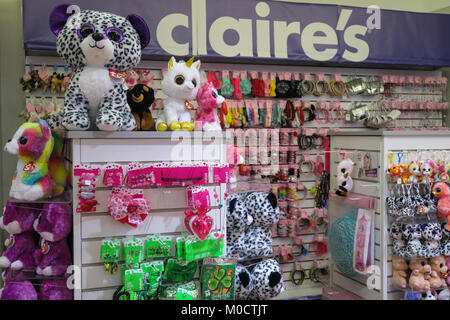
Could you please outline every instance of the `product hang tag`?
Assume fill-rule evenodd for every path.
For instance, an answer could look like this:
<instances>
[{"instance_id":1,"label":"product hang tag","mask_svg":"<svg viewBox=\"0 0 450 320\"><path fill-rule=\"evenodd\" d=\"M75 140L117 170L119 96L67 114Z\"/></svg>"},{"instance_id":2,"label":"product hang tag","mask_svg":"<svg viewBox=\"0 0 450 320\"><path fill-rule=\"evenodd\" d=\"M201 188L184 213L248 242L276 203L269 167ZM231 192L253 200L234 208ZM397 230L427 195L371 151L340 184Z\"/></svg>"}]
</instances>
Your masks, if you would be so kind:
<instances>
[{"instance_id":1,"label":"product hang tag","mask_svg":"<svg viewBox=\"0 0 450 320\"><path fill-rule=\"evenodd\" d=\"M189 110L194 110L194 106L186 100L184 103L186 109Z\"/></svg>"},{"instance_id":2,"label":"product hang tag","mask_svg":"<svg viewBox=\"0 0 450 320\"><path fill-rule=\"evenodd\" d=\"M125 79L127 75L125 73L121 73L113 70L109 70L109 74L111 78L120 79Z\"/></svg>"},{"instance_id":3,"label":"product hang tag","mask_svg":"<svg viewBox=\"0 0 450 320\"><path fill-rule=\"evenodd\" d=\"M10 248L14 245L15 241L15 239L14 235L10 234L8 238L6 239L4 244L6 248Z\"/></svg>"},{"instance_id":4,"label":"product hang tag","mask_svg":"<svg viewBox=\"0 0 450 320\"><path fill-rule=\"evenodd\" d=\"M44 239L41 239L40 245L41 247L41 253L44 254L44 255L48 253L50 249L50 245L49 242Z\"/></svg>"},{"instance_id":5,"label":"product hang tag","mask_svg":"<svg viewBox=\"0 0 450 320\"><path fill-rule=\"evenodd\" d=\"M36 166L34 162L30 162L28 163L23 167L23 171L29 173L34 173L38 171L39 169L37 165Z\"/></svg>"}]
</instances>

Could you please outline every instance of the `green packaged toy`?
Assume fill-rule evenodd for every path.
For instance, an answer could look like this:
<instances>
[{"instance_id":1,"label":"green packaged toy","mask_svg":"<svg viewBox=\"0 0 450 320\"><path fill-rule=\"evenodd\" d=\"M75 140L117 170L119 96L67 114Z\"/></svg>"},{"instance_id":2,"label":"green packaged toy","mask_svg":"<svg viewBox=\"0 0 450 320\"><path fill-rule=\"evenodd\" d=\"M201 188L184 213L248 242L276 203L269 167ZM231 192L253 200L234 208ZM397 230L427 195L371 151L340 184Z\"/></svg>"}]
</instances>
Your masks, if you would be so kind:
<instances>
[{"instance_id":1,"label":"green packaged toy","mask_svg":"<svg viewBox=\"0 0 450 320\"><path fill-rule=\"evenodd\" d=\"M176 242L177 251L176 255L178 259L188 262L205 258L212 257L220 257L225 255L225 235L222 233L216 232L208 235L206 239L201 240L196 237L191 235L183 237L177 238L177 244Z\"/></svg>"},{"instance_id":2,"label":"green packaged toy","mask_svg":"<svg viewBox=\"0 0 450 320\"><path fill-rule=\"evenodd\" d=\"M105 267L105 271L107 274L111 274L115 273L118 269L118 262L120 261L121 247L121 242L117 239L105 239L102 243L101 248L100 259L102 263L103 263Z\"/></svg>"},{"instance_id":3,"label":"green packaged toy","mask_svg":"<svg viewBox=\"0 0 450 320\"><path fill-rule=\"evenodd\" d=\"M218 258L208 258L203 260L200 277L201 281L202 300L234 300L235 286L235 274L236 260L232 259Z\"/></svg>"},{"instance_id":4,"label":"green packaged toy","mask_svg":"<svg viewBox=\"0 0 450 320\"><path fill-rule=\"evenodd\" d=\"M125 239L123 242L123 247L124 259L126 264L134 264L143 262L145 257L144 246L144 242L142 239L136 238L128 238L130 239Z\"/></svg>"},{"instance_id":5,"label":"green packaged toy","mask_svg":"<svg viewBox=\"0 0 450 320\"><path fill-rule=\"evenodd\" d=\"M164 258L172 256L172 237L169 236L151 235L146 238L145 244L146 256L148 258Z\"/></svg>"}]
</instances>

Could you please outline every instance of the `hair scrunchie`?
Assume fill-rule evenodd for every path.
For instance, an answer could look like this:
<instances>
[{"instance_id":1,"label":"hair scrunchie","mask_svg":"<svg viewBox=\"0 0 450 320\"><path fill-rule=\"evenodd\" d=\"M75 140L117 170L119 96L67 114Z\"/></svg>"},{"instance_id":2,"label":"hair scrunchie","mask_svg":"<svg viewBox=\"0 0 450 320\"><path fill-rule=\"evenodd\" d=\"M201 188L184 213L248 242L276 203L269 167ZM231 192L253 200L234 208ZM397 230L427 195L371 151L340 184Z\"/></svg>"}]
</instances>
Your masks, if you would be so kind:
<instances>
[{"instance_id":1,"label":"hair scrunchie","mask_svg":"<svg viewBox=\"0 0 450 320\"><path fill-rule=\"evenodd\" d=\"M242 94L242 95L246 96L251 95L252 91L252 84L250 80L246 78L241 78L240 80L239 89L241 90Z\"/></svg>"},{"instance_id":2,"label":"hair scrunchie","mask_svg":"<svg viewBox=\"0 0 450 320\"><path fill-rule=\"evenodd\" d=\"M220 90L220 94L224 97L229 98L233 95L234 89L229 78L223 78L222 81L222 86Z\"/></svg>"}]
</instances>

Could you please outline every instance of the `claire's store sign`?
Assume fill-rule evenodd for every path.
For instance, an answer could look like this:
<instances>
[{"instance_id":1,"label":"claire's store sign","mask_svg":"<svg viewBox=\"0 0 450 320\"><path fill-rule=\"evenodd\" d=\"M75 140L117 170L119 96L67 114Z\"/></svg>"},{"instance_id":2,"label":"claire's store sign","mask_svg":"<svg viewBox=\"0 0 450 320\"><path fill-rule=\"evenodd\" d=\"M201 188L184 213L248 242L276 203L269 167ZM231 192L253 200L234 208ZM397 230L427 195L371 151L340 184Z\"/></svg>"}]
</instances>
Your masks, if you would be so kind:
<instances>
[{"instance_id":1,"label":"claire's store sign","mask_svg":"<svg viewBox=\"0 0 450 320\"><path fill-rule=\"evenodd\" d=\"M151 43L143 50L143 55L219 57L238 59L277 59L304 62L321 62L387 64L426 66L450 66L450 42L446 33L450 30L450 20L448 15L413 13L409 12L382 10L375 6L364 8L271 1L245 0L165 0L163 6L160 1L136 0L126 2L119 0L77 0L71 2L81 8L112 12L124 16L134 12L141 15L149 25L151 36ZM48 19L36 19L36 17L47 17L53 8L64 1L58 0L23 0L24 45L26 50L55 50L55 38L48 26Z\"/></svg>"}]
</instances>

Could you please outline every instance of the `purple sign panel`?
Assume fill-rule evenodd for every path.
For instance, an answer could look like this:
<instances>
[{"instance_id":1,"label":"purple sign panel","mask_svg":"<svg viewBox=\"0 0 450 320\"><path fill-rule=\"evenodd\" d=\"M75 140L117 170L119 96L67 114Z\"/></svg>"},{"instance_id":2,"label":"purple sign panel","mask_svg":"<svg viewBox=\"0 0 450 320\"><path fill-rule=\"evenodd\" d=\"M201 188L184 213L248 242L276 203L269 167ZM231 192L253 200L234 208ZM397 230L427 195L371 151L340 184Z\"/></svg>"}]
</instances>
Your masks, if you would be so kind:
<instances>
[{"instance_id":1,"label":"purple sign panel","mask_svg":"<svg viewBox=\"0 0 450 320\"><path fill-rule=\"evenodd\" d=\"M127 1L119 0L99 1L77 0L70 2L84 9L90 9L115 13L124 16L134 12L143 17L149 26L151 34L151 42L143 51L143 55L176 56L224 57L238 59L272 59L305 62L359 63L370 64L388 64L418 66L450 66L450 42L447 34L450 29L450 19L448 15L414 13L409 12L381 10L376 7L360 8L338 6L251 0L166 0L162 3L158 1L140 0ZM48 15L54 7L68 1L48 0L23 0L24 45L27 50L55 50L55 37L51 32L48 25Z\"/></svg>"}]
</instances>

